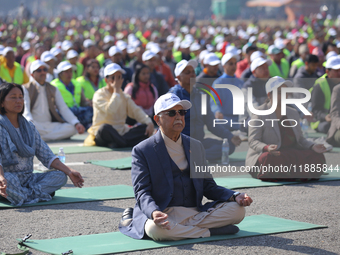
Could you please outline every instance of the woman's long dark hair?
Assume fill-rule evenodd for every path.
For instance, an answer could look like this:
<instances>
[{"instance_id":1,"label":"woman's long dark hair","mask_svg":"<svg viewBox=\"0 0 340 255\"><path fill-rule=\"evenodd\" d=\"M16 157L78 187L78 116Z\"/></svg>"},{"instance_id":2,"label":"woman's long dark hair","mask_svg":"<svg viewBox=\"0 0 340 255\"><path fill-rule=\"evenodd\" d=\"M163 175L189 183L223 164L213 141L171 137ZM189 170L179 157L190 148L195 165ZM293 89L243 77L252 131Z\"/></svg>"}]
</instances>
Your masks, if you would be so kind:
<instances>
[{"instance_id":1,"label":"woman's long dark hair","mask_svg":"<svg viewBox=\"0 0 340 255\"><path fill-rule=\"evenodd\" d=\"M88 78L89 79L90 79L90 75L88 71L88 69L92 64L96 63L98 66L100 70L100 65L98 61L95 59L91 59L87 61L86 64L86 65L84 69L84 76ZM99 73L97 76L97 80L99 77Z\"/></svg>"},{"instance_id":2,"label":"woman's long dark hair","mask_svg":"<svg viewBox=\"0 0 340 255\"><path fill-rule=\"evenodd\" d=\"M139 64L135 66L135 71L132 78L133 85L132 96L133 99L136 99L136 94L140 87L139 82L139 75L141 72L143 68L149 68L149 67L143 64ZM154 99L155 97L155 93L153 87L151 85L151 81L149 85L150 90L153 95Z\"/></svg>"},{"instance_id":3,"label":"woman's long dark hair","mask_svg":"<svg viewBox=\"0 0 340 255\"><path fill-rule=\"evenodd\" d=\"M24 95L24 94L22 86L14 83L9 83L5 82L5 83L0 84L0 105L4 102L5 98L8 94L13 88L19 88L21 90L23 97ZM2 106L0 111L2 115L5 115L6 113L6 111L4 107L3 108ZM18 114L22 115L24 111L24 105L23 108L21 112Z\"/></svg>"}]
</instances>

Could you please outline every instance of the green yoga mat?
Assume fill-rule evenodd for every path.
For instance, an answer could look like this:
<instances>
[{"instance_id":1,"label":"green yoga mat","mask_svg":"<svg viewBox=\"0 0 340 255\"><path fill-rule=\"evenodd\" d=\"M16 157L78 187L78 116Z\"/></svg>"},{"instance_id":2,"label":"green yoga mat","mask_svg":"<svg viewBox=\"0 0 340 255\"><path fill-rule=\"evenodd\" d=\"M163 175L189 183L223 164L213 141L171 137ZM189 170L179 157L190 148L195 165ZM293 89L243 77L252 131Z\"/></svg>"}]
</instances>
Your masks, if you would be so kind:
<instances>
[{"instance_id":1,"label":"green yoga mat","mask_svg":"<svg viewBox=\"0 0 340 255\"><path fill-rule=\"evenodd\" d=\"M326 226L317 225L313 224L295 221L264 215L247 216L239 225L240 231L234 235L214 236L206 238L192 239L188 239L179 241L157 242L150 240L139 240L133 239L124 235L119 232L69 237L55 239L35 240L29 240L24 243L28 247L50 254L61 254L73 250L73 255L84 254L111 254L167 247L181 245L223 240L280 233L286 232L306 230L312 229L325 228Z\"/></svg>"},{"instance_id":2,"label":"green yoga mat","mask_svg":"<svg viewBox=\"0 0 340 255\"><path fill-rule=\"evenodd\" d=\"M252 178L250 175L245 175L217 178L214 179L217 184L217 185L225 187L229 189L250 188L262 187L275 186L279 186L286 185L303 183L318 182L332 181L336 181L340 180L340 172L338 173L334 172L327 175L323 175L320 179L316 181L304 182L272 182L260 181L262 180Z\"/></svg>"},{"instance_id":3,"label":"green yoga mat","mask_svg":"<svg viewBox=\"0 0 340 255\"><path fill-rule=\"evenodd\" d=\"M88 161L89 163L100 166L107 167L113 169L130 169L131 167L131 165L132 157L127 157L125 158L118 159L112 160L94 160Z\"/></svg>"},{"instance_id":4,"label":"green yoga mat","mask_svg":"<svg viewBox=\"0 0 340 255\"><path fill-rule=\"evenodd\" d=\"M33 204L27 204L20 207L38 206L49 205L70 203L95 201L106 200L120 199L133 198L134 196L133 187L126 185L115 185L111 186L91 187L82 188L78 188L62 189L57 191L53 199L49 201L45 202L41 202ZM4 200L0 200L0 208L18 208L9 204L11 203Z\"/></svg>"},{"instance_id":5,"label":"green yoga mat","mask_svg":"<svg viewBox=\"0 0 340 255\"><path fill-rule=\"evenodd\" d=\"M129 147L127 148L118 148L114 149L106 147L94 146L65 146L63 147L65 154L77 154L88 153L101 152L120 151L130 151L133 149ZM59 150L60 147L55 147L51 146L50 148L54 154L58 154Z\"/></svg>"},{"instance_id":6,"label":"green yoga mat","mask_svg":"<svg viewBox=\"0 0 340 255\"><path fill-rule=\"evenodd\" d=\"M327 137L327 134L315 132L308 132L308 138L318 138L323 137L321 136Z\"/></svg>"}]
</instances>

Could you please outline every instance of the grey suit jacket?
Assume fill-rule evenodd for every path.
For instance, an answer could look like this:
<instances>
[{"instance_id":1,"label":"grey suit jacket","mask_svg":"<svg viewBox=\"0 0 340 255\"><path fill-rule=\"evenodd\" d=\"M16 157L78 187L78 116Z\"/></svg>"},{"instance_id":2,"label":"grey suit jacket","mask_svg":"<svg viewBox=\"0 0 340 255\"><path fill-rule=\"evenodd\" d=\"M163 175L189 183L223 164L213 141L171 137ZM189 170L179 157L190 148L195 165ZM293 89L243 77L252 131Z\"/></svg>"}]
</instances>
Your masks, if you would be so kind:
<instances>
[{"instance_id":1,"label":"grey suit jacket","mask_svg":"<svg viewBox=\"0 0 340 255\"><path fill-rule=\"evenodd\" d=\"M262 127L249 127L249 131L248 138L249 147L246 159L245 166L254 166L260 156L263 152L263 148L267 145L274 144L278 146L278 150L281 146L281 136L278 121L266 121L266 119L277 119L275 112L269 115L263 116L253 115L251 119L252 120L258 119L263 121L264 123ZM297 111L291 107L287 107L287 111L286 113L287 119L292 119L296 120L297 124L293 129L297 142L297 149L306 149L310 148L313 144L313 142L306 140L303 135L301 129L299 122L299 115ZM271 105L270 103L266 103L257 108L260 110L265 110L270 109ZM261 123L259 121L250 121L251 125L255 126L260 126ZM288 123L286 122L283 124L288 125ZM292 121L290 125L294 124Z\"/></svg>"},{"instance_id":2,"label":"grey suit jacket","mask_svg":"<svg viewBox=\"0 0 340 255\"><path fill-rule=\"evenodd\" d=\"M327 142L332 142L333 137L336 132L336 131L340 129L340 83L333 88L333 89L331 97L331 106L330 113L331 119L332 119L330 128L328 132L327 138Z\"/></svg>"}]
</instances>

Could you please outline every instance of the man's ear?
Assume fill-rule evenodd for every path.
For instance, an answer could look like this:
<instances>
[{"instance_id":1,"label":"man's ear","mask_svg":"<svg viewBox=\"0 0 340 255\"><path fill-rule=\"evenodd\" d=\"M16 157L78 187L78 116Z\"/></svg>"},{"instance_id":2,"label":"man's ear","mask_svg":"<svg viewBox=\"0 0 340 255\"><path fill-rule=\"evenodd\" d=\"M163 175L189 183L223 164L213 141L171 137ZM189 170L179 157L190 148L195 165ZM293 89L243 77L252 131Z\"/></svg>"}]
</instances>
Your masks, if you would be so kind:
<instances>
[{"instance_id":1,"label":"man's ear","mask_svg":"<svg viewBox=\"0 0 340 255\"><path fill-rule=\"evenodd\" d=\"M153 120L154 118L154 121L158 124L156 125L160 126L159 123L160 116L158 115L154 115Z\"/></svg>"}]
</instances>

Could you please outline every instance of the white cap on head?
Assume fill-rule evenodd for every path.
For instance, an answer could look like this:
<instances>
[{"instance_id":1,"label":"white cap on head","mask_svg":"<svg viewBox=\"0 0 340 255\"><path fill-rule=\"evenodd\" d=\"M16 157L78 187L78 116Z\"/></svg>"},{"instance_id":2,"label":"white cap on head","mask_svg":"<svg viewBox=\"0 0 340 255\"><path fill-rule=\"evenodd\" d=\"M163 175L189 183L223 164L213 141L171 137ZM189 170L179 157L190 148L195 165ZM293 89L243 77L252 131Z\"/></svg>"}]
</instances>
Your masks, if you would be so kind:
<instances>
[{"instance_id":1,"label":"white cap on head","mask_svg":"<svg viewBox=\"0 0 340 255\"><path fill-rule=\"evenodd\" d=\"M201 47L200 44L199 44L196 42L192 43L192 45L190 47L190 51L193 51L191 52L196 51L200 50Z\"/></svg>"},{"instance_id":2,"label":"white cap on head","mask_svg":"<svg viewBox=\"0 0 340 255\"><path fill-rule=\"evenodd\" d=\"M77 57L78 57L79 54L76 52L78 51L76 51L72 49L73 50L68 51L66 57L67 60Z\"/></svg>"},{"instance_id":3,"label":"white cap on head","mask_svg":"<svg viewBox=\"0 0 340 255\"><path fill-rule=\"evenodd\" d=\"M328 34L331 36L336 36L337 34L336 30L334 28L330 28L328 31Z\"/></svg>"},{"instance_id":4,"label":"white cap on head","mask_svg":"<svg viewBox=\"0 0 340 255\"><path fill-rule=\"evenodd\" d=\"M204 50L200 52L202 53L199 54L199 60L200 62L204 60L205 55L206 55L210 52L208 50Z\"/></svg>"},{"instance_id":5,"label":"white cap on head","mask_svg":"<svg viewBox=\"0 0 340 255\"><path fill-rule=\"evenodd\" d=\"M275 47L276 47L281 50L285 48L285 44L283 39L279 38L277 38L274 42Z\"/></svg>"},{"instance_id":6,"label":"white cap on head","mask_svg":"<svg viewBox=\"0 0 340 255\"><path fill-rule=\"evenodd\" d=\"M111 57L119 53L122 54L122 52L117 46L114 46L110 47L110 48L108 52L109 56Z\"/></svg>"},{"instance_id":7,"label":"white cap on head","mask_svg":"<svg viewBox=\"0 0 340 255\"><path fill-rule=\"evenodd\" d=\"M0 55L4 54L3 53L3 51L5 47L2 45L0 45Z\"/></svg>"},{"instance_id":8,"label":"white cap on head","mask_svg":"<svg viewBox=\"0 0 340 255\"><path fill-rule=\"evenodd\" d=\"M337 48L340 48L340 42L337 43Z\"/></svg>"},{"instance_id":9,"label":"white cap on head","mask_svg":"<svg viewBox=\"0 0 340 255\"><path fill-rule=\"evenodd\" d=\"M150 50L152 53L157 54L161 51L161 49L159 45L159 44L156 43L152 45Z\"/></svg>"},{"instance_id":10,"label":"white cap on head","mask_svg":"<svg viewBox=\"0 0 340 255\"><path fill-rule=\"evenodd\" d=\"M106 44L110 42L114 42L114 37L110 35L106 35L103 39L103 42Z\"/></svg>"},{"instance_id":11,"label":"white cap on head","mask_svg":"<svg viewBox=\"0 0 340 255\"><path fill-rule=\"evenodd\" d=\"M166 40L168 42L166 43L170 43L174 42L175 38L175 36L171 35L169 35Z\"/></svg>"},{"instance_id":12,"label":"white cap on head","mask_svg":"<svg viewBox=\"0 0 340 255\"><path fill-rule=\"evenodd\" d=\"M69 36L72 36L74 34L74 30L73 29L69 29L67 32L68 37Z\"/></svg>"},{"instance_id":13,"label":"white cap on head","mask_svg":"<svg viewBox=\"0 0 340 255\"><path fill-rule=\"evenodd\" d=\"M203 63L208 65L213 66L220 64L221 62L220 60L215 53L211 53L207 54L204 58Z\"/></svg>"},{"instance_id":14,"label":"white cap on head","mask_svg":"<svg viewBox=\"0 0 340 255\"><path fill-rule=\"evenodd\" d=\"M186 36L185 34L184 40L190 42L190 43L194 42L194 38L191 34L187 34Z\"/></svg>"},{"instance_id":15,"label":"white cap on head","mask_svg":"<svg viewBox=\"0 0 340 255\"><path fill-rule=\"evenodd\" d=\"M226 53L222 58L221 63L223 67L230 59L235 58L237 62L238 60L239 62L239 54L234 54L230 52Z\"/></svg>"},{"instance_id":16,"label":"white cap on head","mask_svg":"<svg viewBox=\"0 0 340 255\"><path fill-rule=\"evenodd\" d=\"M251 36L248 41L248 42L252 44L257 40L256 36Z\"/></svg>"},{"instance_id":17,"label":"white cap on head","mask_svg":"<svg viewBox=\"0 0 340 255\"><path fill-rule=\"evenodd\" d=\"M168 93L159 97L156 101L154 105L154 109L155 115L158 115L160 112L165 111L172 108L177 105L181 105L182 106L184 110L186 110L190 109L192 105L190 101L186 100L180 100L180 98L176 95L172 93Z\"/></svg>"},{"instance_id":18,"label":"white cap on head","mask_svg":"<svg viewBox=\"0 0 340 255\"><path fill-rule=\"evenodd\" d=\"M155 43L151 41L147 43L145 47L146 50L150 50Z\"/></svg>"},{"instance_id":19,"label":"white cap on head","mask_svg":"<svg viewBox=\"0 0 340 255\"><path fill-rule=\"evenodd\" d=\"M21 47L22 47L24 51L26 51L30 49L30 43L26 41L24 42L22 42Z\"/></svg>"},{"instance_id":20,"label":"white cap on head","mask_svg":"<svg viewBox=\"0 0 340 255\"><path fill-rule=\"evenodd\" d=\"M250 46L248 42L247 44L245 44L242 48L242 53L245 54L246 54L246 52L249 46Z\"/></svg>"},{"instance_id":21,"label":"white cap on head","mask_svg":"<svg viewBox=\"0 0 340 255\"><path fill-rule=\"evenodd\" d=\"M214 46L213 46L210 44L206 44L206 49L210 52L212 52L214 50Z\"/></svg>"},{"instance_id":22,"label":"white cap on head","mask_svg":"<svg viewBox=\"0 0 340 255\"><path fill-rule=\"evenodd\" d=\"M63 42L59 41L55 44L55 48L59 48L60 49L62 44L62 43Z\"/></svg>"},{"instance_id":23,"label":"white cap on head","mask_svg":"<svg viewBox=\"0 0 340 255\"><path fill-rule=\"evenodd\" d=\"M73 47L73 46L72 42L71 42L67 40L66 40L62 42L61 49L64 51L66 51Z\"/></svg>"},{"instance_id":24,"label":"white cap on head","mask_svg":"<svg viewBox=\"0 0 340 255\"><path fill-rule=\"evenodd\" d=\"M253 62L256 58L261 57L265 58L265 55L260 51L256 51L252 53L250 57L250 62Z\"/></svg>"},{"instance_id":25,"label":"white cap on head","mask_svg":"<svg viewBox=\"0 0 340 255\"><path fill-rule=\"evenodd\" d=\"M280 53L281 51L279 48L274 45L270 45L268 48L268 54L272 54L275 55Z\"/></svg>"},{"instance_id":26,"label":"white cap on head","mask_svg":"<svg viewBox=\"0 0 340 255\"><path fill-rule=\"evenodd\" d=\"M269 59L265 59L261 57L258 58L254 59L253 63L252 61L250 68L252 73L256 68L259 68L257 67L261 66L266 63L267 63L269 67L272 63L273 62Z\"/></svg>"},{"instance_id":27,"label":"white cap on head","mask_svg":"<svg viewBox=\"0 0 340 255\"><path fill-rule=\"evenodd\" d=\"M191 42L186 40L183 40L180 44L180 48L181 48L185 49L190 48Z\"/></svg>"},{"instance_id":28,"label":"white cap on head","mask_svg":"<svg viewBox=\"0 0 340 255\"><path fill-rule=\"evenodd\" d=\"M51 60L51 59L55 59L54 55L49 51L46 51L42 53L40 58L43 62L47 62Z\"/></svg>"},{"instance_id":29,"label":"white cap on head","mask_svg":"<svg viewBox=\"0 0 340 255\"><path fill-rule=\"evenodd\" d=\"M335 56L331 57L327 60L326 65L326 69L332 69L336 70L340 69L340 57L338 56Z\"/></svg>"},{"instance_id":30,"label":"white cap on head","mask_svg":"<svg viewBox=\"0 0 340 255\"><path fill-rule=\"evenodd\" d=\"M58 64L57 69L57 73L60 74L62 72L73 68L72 64L67 61L62 61L62 62Z\"/></svg>"},{"instance_id":31,"label":"white cap on head","mask_svg":"<svg viewBox=\"0 0 340 255\"><path fill-rule=\"evenodd\" d=\"M228 52L232 52L234 54L240 54L242 51L234 46L230 45L229 44L226 48L225 52L228 53Z\"/></svg>"},{"instance_id":32,"label":"white cap on head","mask_svg":"<svg viewBox=\"0 0 340 255\"><path fill-rule=\"evenodd\" d=\"M88 48L92 46L94 46L94 42L90 39L86 39L83 43L84 48Z\"/></svg>"},{"instance_id":33,"label":"white cap on head","mask_svg":"<svg viewBox=\"0 0 340 255\"><path fill-rule=\"evenodd\" d=\"M147 61L151 59L156 56L156 53L155 53L150 50L146 51L145 51L142 56L142 60L145 61Z\"/></svg>"},{"instance_id":34,"label":"white cap on head","mask_svg":"<svg viewBox=\"0 0 340 255\"><path fill-rule=\"evenodd\" d=\"M178 77L188 65L192 66L195 69L196 68L198 64L197 65L197 61L193 60L188 60L190 61L184 60L182 60L178 63L177 63L174 71L175 75L175 77Z\"/></svg>"},{"instance_id":35,"label":"white cap on head","mask_svg":"<svg viewBox=\"0 0 340 255\"><path fill-rule=\"evenodd\" d=\"M7 56L5 55L9 52L14 52L14 51L12 47L5 47L3 50L2 54L4 55L2 56Z\"/></svg>"},{"instance_id":36,"label":"white cap on head","mask_svg":"<svg viewBox=\"0 0 340 255\"><path fill-rule=\"evenodd\" d=\"M289 87L293 87L293 83L289 80L286 80L281 77L277 76L273 76L275 77L270 78L267 82L265 86L266 92L266 94L273 91L274 89L279 87L284 84L285 84Z\"/></svg>"},{"instance_id":37,"label":"white cap on head","mask_svg":"<svg viewBox=\"0 0 340 255\"><path fill-rule=\"evenodd\" d=\"M136 47L132 46L133 45L128 45L127 48L127 53L130 54L134 53L136 51Z\"/></svg>"},{"instance_id":38,"label":"white cap on head","mask_svg":"<svg viewBox=\"0 0 340 255\"><path fill-rule=\"evenodd\" d=\"M125 41L121 40L120 40L116 42L116 46L122 51L126 49L127 49L127 43Z\"/></svg>"},{"instance_id":39,"label":"white cap on head","mask_svg":"<svg viewBox=\"0 0 340 255\"><path fill-rule=\"evenodd\" d=\"M107 65L104 70L104 77L106 77L113 74L117 72L122 72L120 73L124 74L126 73L124 69L122 69L119 65L115 63L110 63L112 64Z\"/></svg>"},{"instance_id":40,"label":"white cap on head","mask_svg":"<svg viewBox=\"0 0 340 255\"><path fill-rule=\"evenodd\" d=\"M58 48L55 47L51 49L50 52L51 53L55 56L56 56L61 53L63 52Z\"/></svg>"},{"instance_id":41,"label":"white cap on head","mask_svg":"<svg viewBox=\"0 0 340 255\"><path fill-rule=\"evenodd\" d=\"M34 60L30 66L30 74L31 74L35 71L42 66L45 66L46 68L50 68L49 67L46 63L41 60L35 60L35 62Z\"/></svg>"},{"instance_id":42,"label":"white cap on head","mask_svg":"<svg viewBox=\"0 0 340 255\"><path fill-rule=\"evenodd\" d=\"M337 56L339 55L334 51L330 51L326 56L326 61L332 57Z\"/></svg>"}]
</instances>

